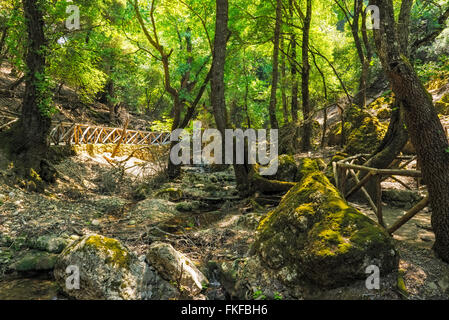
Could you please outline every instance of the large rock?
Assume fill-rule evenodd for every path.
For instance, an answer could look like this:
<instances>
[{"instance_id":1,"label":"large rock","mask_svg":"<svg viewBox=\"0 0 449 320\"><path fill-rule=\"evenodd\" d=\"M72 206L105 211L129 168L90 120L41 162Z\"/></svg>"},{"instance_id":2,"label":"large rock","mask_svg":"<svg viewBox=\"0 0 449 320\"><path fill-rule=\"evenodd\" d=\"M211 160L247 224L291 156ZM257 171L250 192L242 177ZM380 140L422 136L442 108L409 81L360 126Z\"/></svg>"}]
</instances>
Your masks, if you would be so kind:
<instances>
[{"instance_id":1,"label":"large rock","mask_svg":"<svg viewBox=\"0 0 449 320\"><path fill-rule=\"evenodd\" d=\"M396 269L398 265L398 256L394 248L392 239L379 225L346 203L341 197L337 190L319 170L314 160L303 160L301 170L303 179L286 194L278 207L270 213L260 224L257 231L254 248L256 252L267 267L276 271L282 282L293 286L304 282L308 282L321 287L335 287L359 279L366 279L365 269L372 264L379 267L383 275Z\"/></svg>"},{"instance_id":2,"label":"large rock","mask_svg":"<svg viewBox=\"0 0 449 320\"><path fill-rule=\"evenodd\" d=\"M397 207L408 209L412 208L416 204L423 199L423 196L416 192L408 190L397 190L394 189L390 190L384 190L382 193L382 200L391 205Z\"/></svg>"},{"instance_id":3,"label":"large rock","mask_svg":"<svg viewBox=\"0 0 449 320\"><path fill-rule=\"evenodd\" d=\"M191 295L195 295L201 292L209 283L208 279L198 269L191 260L181 253L175 250L170 244L159 242L155 242L150 247L146 256L148 263L154 267L161 275L165 279L172 282L178 282L182 290L186 290Z\"/></svg>"},{"instance_id":4,"label":"large rock","mask_svg":"<svg viewBox=\"0 0 449 320\"><path fill-rule=\"evenodd\" d=\"M87 235L65 249L59 256L54 271L54 275L64 292L75 299L88 300L122 300L169 299L177 296L177 290L161 277L141 259L131 252L117 240L108 238L98 235ZM80 273L80 289L66 289L66 280L69 275L65 272L68 266L78 266Z\"/></svg>"},{"instance_id":5,"label":"large rock","mask_svg":"<svg viewBox=\"0 0 449 320\"><path fill-rule=\"evenodd\" d=\"M358 126L354 126L354 128L351 132L348 137L346 146L344 152L352 155L359 154L369 154L375 150L381 142L387 131L387 126L379 122L377 118L369 116L363 119L362 123Z\"/></svg>"}]
</instances>

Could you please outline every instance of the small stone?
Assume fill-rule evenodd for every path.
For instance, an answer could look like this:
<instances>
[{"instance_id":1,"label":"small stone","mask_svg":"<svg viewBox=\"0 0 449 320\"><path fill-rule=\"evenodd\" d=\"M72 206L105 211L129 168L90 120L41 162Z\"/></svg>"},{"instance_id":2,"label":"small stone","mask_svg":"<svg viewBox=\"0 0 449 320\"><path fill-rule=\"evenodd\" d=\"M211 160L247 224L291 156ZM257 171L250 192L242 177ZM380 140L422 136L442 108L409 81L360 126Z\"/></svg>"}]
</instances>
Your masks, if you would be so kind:
<instances>
[{"instance_id":1,"label":"small stone","mask_svg":"<svg viewBox=\"0 0 449 320\"><path fill-rule=\"evenodd\" d=\"M96 219L94 220L90 223L94 226L99 226L100 225L100 221Z\"/></svg>"},{"instance_id":2,"label":"small stone","mask_svg":"<svg viewBox=\"0 0 449 320\"><path fill-rule=\"evenodd\" d=\"M128 221L130 222L127 224L131 226L136 225L136 221L134 220L130 220L132 221Z\"/></svg>"},{"instance_id":3,"label":"small stone","mask_svg":"<svg viewBox=\"0 0 449 320\"><path fill-rule=\"evenodd\" d=\"M10 199L11 197L11 199L15 197L15 193L14 192L10 192L8 195Z\"/></svg>"}]
</instances>

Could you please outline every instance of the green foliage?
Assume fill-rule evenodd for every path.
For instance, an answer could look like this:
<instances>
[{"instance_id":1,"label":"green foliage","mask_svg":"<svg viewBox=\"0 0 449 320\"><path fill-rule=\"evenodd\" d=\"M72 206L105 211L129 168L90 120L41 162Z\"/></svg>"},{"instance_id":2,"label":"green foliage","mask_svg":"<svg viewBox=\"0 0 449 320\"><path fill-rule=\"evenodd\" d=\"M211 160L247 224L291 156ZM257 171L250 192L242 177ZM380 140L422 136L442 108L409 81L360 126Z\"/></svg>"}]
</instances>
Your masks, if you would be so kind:
<instances>
[{"instance_id":1,"label":"green foliage","mask_svg":"<svg viewBox=\"0 0 449 320\"><path fill-rule=\"evenodd\" d=\"M158 120L154 121L150 128L152 130L150 131L161 132L171 132L173 123L173 119L168 117L162 117L164 118L160 121Z\"/></svg>"},{"instance_id":2,"label":"green foliage","mask_svg":"<svg viewBox=\"0 0 449 320\"><path fill-rule=\"evenodd\" d=\"M51 90L53 83L49 75L45 72L43 73L35 73L35 83L37 94L37 104L40 111L43 116L50 118L56 111L56 109L52 103Z\"/></svg>"},{"instance_id":3,"label":"green foliage","mask_svg":"<svg viewBox=\"0 0 449 320\"><path fill-rule=\"evenodd\" d=\"M253 299L256 300L265 300L266 298L267 297L263 294L262 290L258 290L253 293Z\"/></svg>"}]
</instances>

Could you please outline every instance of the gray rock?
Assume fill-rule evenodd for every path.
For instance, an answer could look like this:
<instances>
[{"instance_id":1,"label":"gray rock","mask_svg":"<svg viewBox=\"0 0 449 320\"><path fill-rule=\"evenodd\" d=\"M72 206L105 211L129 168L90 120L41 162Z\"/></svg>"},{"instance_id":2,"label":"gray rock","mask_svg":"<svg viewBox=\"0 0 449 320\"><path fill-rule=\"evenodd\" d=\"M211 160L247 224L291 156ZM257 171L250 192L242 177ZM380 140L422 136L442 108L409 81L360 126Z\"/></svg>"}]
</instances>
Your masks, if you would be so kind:
<instances>
[{"instance_id":1,"label":"gray rock","mask_svg":"<svg viewBox=\"0 0 449 320\"><path fill-rule=\"evenodd\" d=\"M150 268L145 262L139 260L137 256L126 248L117 240L108 238L98 235L87 235L68 247L60 254L54 271L54 275L64 292L75 299L86 300L139 300L152 299L163 300L177 297L177 290L166 281L161 278L154 269ZM69 275L65 272L68 266L78 266L80 271L80 290L69 290L66 286L66 279Z\"/></svg>"},{"instance_id":2,"label":"gray rock","mask_svg":"<svg viewBox=\"0 0 449 320\"><path fill-rule=\"evenodd\" d=\"M181 288L188 291L191 295L195 295L201 292L204 287L208 285L208 280L198 269L191 260L181 253L177 251L169 244L159 242L155 242L150 247L146 256L148 263L158 271L164 279L175 282L180 281Z\"/></svg>"},{"instance_id":3,"label":"gray rock","mask_svg":"<svg viewBox=\"0 0 449 320\"><path fill-rule=\"evenodd\" d=\"M382 200L391 205L397 207L408 209L412 208L418 202L424 198L416 192L407 190L385 190L382 194Z\"/></svg>"}]
</instances>

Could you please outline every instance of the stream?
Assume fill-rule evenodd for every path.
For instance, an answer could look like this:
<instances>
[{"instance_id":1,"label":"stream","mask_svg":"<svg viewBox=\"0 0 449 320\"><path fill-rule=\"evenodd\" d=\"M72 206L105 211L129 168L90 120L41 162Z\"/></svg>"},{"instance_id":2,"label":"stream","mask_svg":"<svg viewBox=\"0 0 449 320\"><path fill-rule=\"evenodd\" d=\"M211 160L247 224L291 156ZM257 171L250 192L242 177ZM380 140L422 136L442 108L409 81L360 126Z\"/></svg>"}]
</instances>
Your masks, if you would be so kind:
<instances>
[{"instance_id":1,"label":"stream","mask_svg":"<svg viewBox=\"0 0 449 320\"><path fill-rule=\"evenodd\" d=\"M31 278L19 278L21 279L4 280L0 282L0 300L58 300L58 287L56 282L47 279Z\"/></svg>"}]
</instances>

